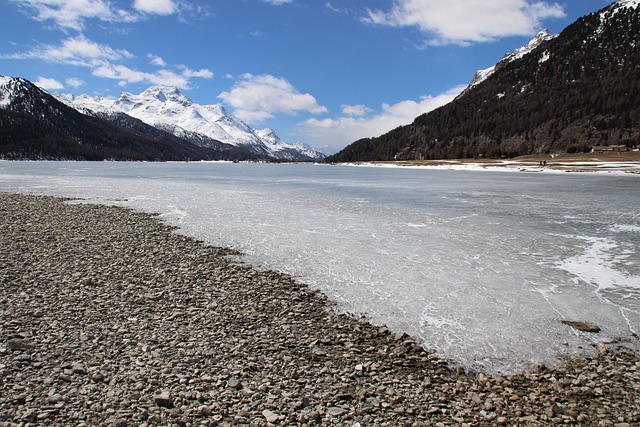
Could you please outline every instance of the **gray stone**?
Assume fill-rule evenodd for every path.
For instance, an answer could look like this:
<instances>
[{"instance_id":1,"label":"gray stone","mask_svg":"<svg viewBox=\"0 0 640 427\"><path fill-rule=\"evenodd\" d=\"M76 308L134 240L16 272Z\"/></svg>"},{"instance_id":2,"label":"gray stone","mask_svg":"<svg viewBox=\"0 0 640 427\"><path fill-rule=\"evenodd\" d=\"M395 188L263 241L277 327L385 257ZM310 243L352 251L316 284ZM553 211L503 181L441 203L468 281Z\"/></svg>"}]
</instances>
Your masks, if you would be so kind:
<instances>
[{"instance_id":1,"label":"gray stone","mask_svg":"<svg viewBox=\"0 0 640 427\"><path fill-rule=\"evenodd\" d=\"M154 400L157 406L162 407L169 408L173 408L174 404L173 403L173 398L170 392L168 391L163 391L159 393L154 395Z\"/></svg>"},{"instance_id":2,"label":"gray stone","mask_svg":"<svg viewBox=\"0 0 640 427\"><path fill-rule=\"evenodd\" d=\"M339 407L331 407L326 410L327 415L334 417L338 417L344 415L348 411L344 409Z\"/></svg>"},{"instance_id":3,"label":"gray stone","mask_svg":"<svg viewBox=\"0 0 640 427\"><path fill-rule=\"evenodd\" d=\"M279 415L271 411L271 410L266 409L262 411L263 418L264 417L268 423L276 423L279 419Z\"/></svg>"},{"instance_id":4,"label":"gray stone","mask_svg":"<svg viewBox=\"0 0 640 427\"><path fill-rule=\"evenodd\" d=\"M15 351L21 351L30 350L35 348L35 344L26 340L20 339L13 339L9 340L8 345L9 349Z\"/></svg>"}]
</instances>

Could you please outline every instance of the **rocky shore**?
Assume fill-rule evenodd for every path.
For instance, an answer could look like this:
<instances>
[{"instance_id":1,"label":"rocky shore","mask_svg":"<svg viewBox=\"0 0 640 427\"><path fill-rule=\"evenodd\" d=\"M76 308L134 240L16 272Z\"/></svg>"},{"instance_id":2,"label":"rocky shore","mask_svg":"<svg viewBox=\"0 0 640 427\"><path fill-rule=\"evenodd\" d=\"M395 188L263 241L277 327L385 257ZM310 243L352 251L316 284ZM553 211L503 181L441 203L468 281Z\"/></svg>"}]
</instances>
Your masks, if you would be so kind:
<instances>
[{"instance_id":1,"label":"rocky shore","mask_svg":"<svg viewBox=\"0 0 640 427\"><path fill-rule=\"evenodd\" d=\"M231 250L212 247L178 234L152 216L116 207L76 204L49 197L0 194L0 426L111 426L344 425L359 426L532 425L638 426L640 419L640 360L627 353L602 349L596 359L570 360L561 367L546 367L505 378L463 373L418 346L410 339L332 311L325 297L284 275L269 271L258 271L234 261Z\"/></svg>"}]
</instances>

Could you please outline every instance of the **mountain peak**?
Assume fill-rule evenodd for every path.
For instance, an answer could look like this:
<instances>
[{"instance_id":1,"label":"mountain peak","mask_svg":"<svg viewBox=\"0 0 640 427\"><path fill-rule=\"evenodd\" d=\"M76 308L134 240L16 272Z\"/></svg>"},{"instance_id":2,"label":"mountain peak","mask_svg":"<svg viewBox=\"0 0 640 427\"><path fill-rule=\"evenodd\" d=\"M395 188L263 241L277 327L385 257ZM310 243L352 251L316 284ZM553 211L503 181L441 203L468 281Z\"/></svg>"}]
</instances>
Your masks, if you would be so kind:
<instances>
[{"instance_id":1,"label":"mountain peak","mask_svg":"<svg viewBox=\"0 0 640 427\"><path fill-rule=\"evenodd\" d=\"M182 93L174 86L154 85L149 87L140 94L143 95L154 96L159 94L163 94L167 96L182 96Z\"/></svg>"},{"instance_id":2,"label":"mountain peak","mask_svg":"<svg viewBox=\"0 0 640 427\"><path fill-rule=\"evenodd\" d=\"M529 53L535 49L542 44L557 37L557 36L550 33L547 29L543 29L537 33L535 37L529 41L526 45L516 49L510 53L506 55L500 60L498 64L503 64L508 63L521 58Z\"/></svg>"},{"instance_id":3,"label":"mountain peak","mask_svg":"<svg viewBox=\"0 0 640 427\"><path fill-rule=\"evenodd\" d=\"M556 36L552 34L551 34L548 29L541 29L536 35L532 41L537 40L547 40Z\"/></svg>"},{"instance_id":4,"label":"mountain peak","mask_svg":"<svg viewBox=\"0 0 640 427\"><path fill-rule=\"evenodd\" d=\"M614 5L614 7L627 7L625 8L634 7L638 7L640 4L640 0L618 0Z\"/></svg>"},{"instance_id":5,"label":"mountain peak","mask_svg":"<svg viewBox=\"0 0 640 427\"><path fill-rule=\"evenodd\" d=\"M272 128L268 128L269 127L260 130L256 130L256 133L260 136L264 138L270 137L274 137L277 138L277 136L275 132Z\"/></svg>"},{"instance_id":6,"label":"mountain peak","mask_svg":"<svg viewBox=\"0 0 640 427\"><path fill-rule=\"evenodd\" d=\"M58 96L59 99L79 110L107 113L111 111L124 113L152 126L168 129L178 137L186 133L196 134L231 145L244 147L261 156L292 160L321 160L325 155L305 148L301 149L296 145L287 144L278 137L272 129L257 131L229 112L220 104L201 105L193 102L173 86L154 85L148 88L138 95L124 92L116 100L104 98Z\"/></svg>"},{"instance_id":7,"label":"mountain peak","mask_svg":"<svg viewBox=\"0 0 640 427\"><path fill-rule=\"evenodd\" d=\"M631 9L638 9L638 6L640 6L640 0L619 0L613 3L609 6L600 11L600 16L603 23L610 17L614 16L619 12Z\"/></svg>"},{"instance_id":8,"label":"mountain peak","mask_svg":"<svg viewBox=\"0 0 640 427\"><path fill-rule=\"evenodd\" d=\"M476 72L467 89L463 93L483 82L494 73L497 67L507 64L523 57L535 49L542 44L557 37L557 36L550 33L546 28L537 33L535 37L530 40L527 44L503 56L497 64L485 69ZM629 1L640 1L640 0L626 0Z\"/></svg>"},{"instance_id":9,"label":"mountain peak","mask_svg":"<svg viewBox=\"0 0 640 427\"><path fill-rule=\"evenodd\" d=\"M39 96L43 91L31 82L23 78L4 76L0 75L0 107L4 108L8 108L16 102L26 102L27 99L31 99L33 103L33 96Z\"/></svg>"},{"instance_id":10,"label":"mountain peak","mask_svg":"<svg viewBox=\"0 0 640 427\"><path fill-rule=\"evenodd\" d=\"M191 104L191 100L181 93L178 88L173 86L168 86L156 85L148 88L140 94L141 97L146 98L154 98L162 102L172 101L177 102L181 104L186 106Z\"/></svg>"}]
</instances>

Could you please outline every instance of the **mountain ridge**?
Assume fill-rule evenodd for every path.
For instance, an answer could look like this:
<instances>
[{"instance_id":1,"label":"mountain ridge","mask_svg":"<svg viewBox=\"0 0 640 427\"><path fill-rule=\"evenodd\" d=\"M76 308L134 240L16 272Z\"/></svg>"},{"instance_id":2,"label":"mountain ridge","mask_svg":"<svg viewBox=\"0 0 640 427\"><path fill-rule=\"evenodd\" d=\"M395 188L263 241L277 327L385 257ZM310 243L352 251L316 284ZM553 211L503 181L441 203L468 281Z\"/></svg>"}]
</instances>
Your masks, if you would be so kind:
<instances>
[{"instance_id":1,"label":"mountain ridge","mask_svg":"<svg viewBox=\"0 0 640 427\"><path fill-rule=\"evenodd\" d=\"M207 147L203 147L146 124L139 120L121 113L87 115L61 102L26 79L0 75L0 158L11 159L56 160L126 160L149 161L186 160L245 160L256 159L255 155L241 148L231 146L209 139Z\"/></svg>"},{"instance_id":2,"label":"mountain ridge","mask_svg":"<svg viewBox=\"0 0 640 427\"><path fill-rule=\"evenodd\" d=\"M494 73L496 69L513 61L520 59L544 43L557 37L557 34L551 34L547 29L543 29L536 34L536 36L525 45L516 49L505 55L494 65L485 69L478 70L465 90L460 94L462 95L488 78Z\"/></svg>"},{"instance_id":3,"label":"mountain ridge","mask_svg":"<svg viewBox=\"0 0 640 427\"><path fill-rule=\"evenodd\" d=\"M93 97L82 95L54 94L58 99L75 108L90 113L99 113L121 112L136 118L152 126L167 130L177 136L196 133L221 142L239 147L244 147L259 155L280 160L322 160L325 155L312 149L298 145L287 144L278 137L273 130L269 130L270 139L263 138L258 130L254 129L228 111L221 104L197 104L180 92L178 88L170 86L154 85L137 94L124 92L116 99Z\"/></svg>"},{"instance_id":4,"label":"mountain ridge","mask_svg":"<svg viewBox=\"0 0 640 427\"><path fill-rule=\"evenodd\" d=\"M0 75L0 158L13 159L94 160L135 160L156 161L179 160L288 161L316 161L324 159L324 155L304 145L291 145L284 142L270 129L256 131L234 116L220 105L196 105L175 87L153 86L138 95L123 92L117 100L87 95L50 94L26 79ZM221 136L228 141L222 141L215 136Z\"/></svg>"}]
</instances>

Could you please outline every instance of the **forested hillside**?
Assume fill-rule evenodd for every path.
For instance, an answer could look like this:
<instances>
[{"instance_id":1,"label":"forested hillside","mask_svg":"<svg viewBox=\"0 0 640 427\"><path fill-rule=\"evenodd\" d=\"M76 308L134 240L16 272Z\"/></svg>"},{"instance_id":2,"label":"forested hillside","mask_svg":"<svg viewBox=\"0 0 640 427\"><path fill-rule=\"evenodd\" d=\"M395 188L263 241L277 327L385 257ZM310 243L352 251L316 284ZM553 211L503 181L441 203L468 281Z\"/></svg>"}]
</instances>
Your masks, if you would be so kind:
<instances>
[{"instance_id":1,"label":"forested hillside","mask_svg":"<svg viewBox=\"0 0 640 427\"><path fill-rule=\"evenodd\" d=\"M594 146L616 144L631 146L640 145L640 9L616 3L602 11L583 17L568 27L557 37L544 43L523 58L496 66L495 73L483 82L466 91L451 103L415 119L412 124L395 129L380 137L358 140L327 161L351 161L437 159L513 156L541 153L588 152Z\"/></svg>"}]
</instances>

